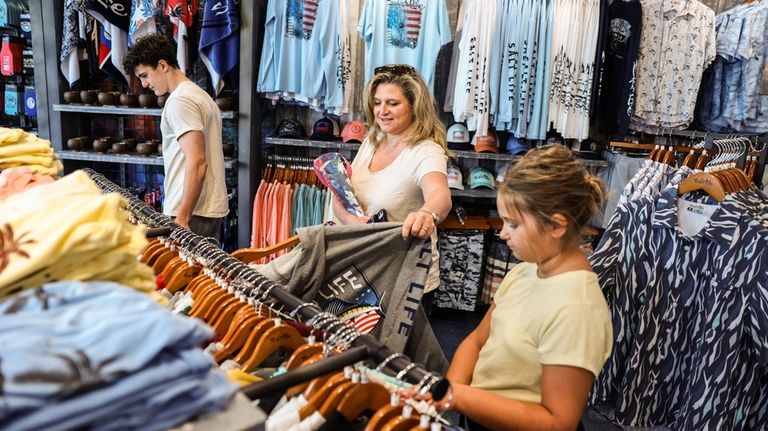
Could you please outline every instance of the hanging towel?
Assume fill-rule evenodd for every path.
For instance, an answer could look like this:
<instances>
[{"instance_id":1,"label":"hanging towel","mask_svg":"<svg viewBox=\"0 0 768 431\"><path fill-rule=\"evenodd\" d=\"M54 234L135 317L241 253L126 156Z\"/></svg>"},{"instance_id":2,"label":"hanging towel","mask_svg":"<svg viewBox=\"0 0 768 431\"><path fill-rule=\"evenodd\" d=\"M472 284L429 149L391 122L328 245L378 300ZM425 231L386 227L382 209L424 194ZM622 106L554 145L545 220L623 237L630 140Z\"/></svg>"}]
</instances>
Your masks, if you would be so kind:
<instances>
[{"instance_id":1,"label":"hanging towel","mask_svg":"<svg viewBox=\"0 0 768 431\"><path fill-rule=\"evenodd\" d=\"M132 0L131 9L131 15L128 32L129 38L128 42L131 46L139 37L157 32L157 26L155 16L158 9L158 0Z\"/></svg>"},{"instance_id":2,"label":"hanging towel","mask_svg":"<svg viewBox=\"0 0 768 431\"><path fill-rule=\"evenodd\" d=\"M115 78L122 76L126 84L131 81L128 73L123 69L122 62L127 52L128 32L130 24L130 19L129 15L131 8L131 0L111 0L111 4L108 6L101 1L95 0L85 0L85 11L92 16L104 26L104 31L110 40L109 49L109 57L113 67L119 72ZM100 61L100 66L105 72L110 73L105 67L105 64ZM100 55L99 57L102 61L101 48L102 38L100 33Z\"/></svg>"},{"instance_id":3,"label":"hanging towel","mask_svg":"<svg viewBox=\"0 0 768 431\"><path fill-rule=\"evenodd\" d=\"M173 26L173 37L177 44L177 60L181 71L186 74L188 65L187 44L187 35L188 29L192 24L198 9L198 0L168 0L166 4L165 12Z\"/></svg>"},{"instance_id":4,"label":"hanging towel","mask_svg":"<svg viewBox=\"0 0 768 431\"><path fill-rule=\"evenodd\" d=\"M64 21L60 60L60 69L71 88L80 78L80 74L77 48L78 30L79 19L78 18L78 6L79 0L67 0L64 7Z\"/></svg>"},{"instance_id":5,"label":"hanging towel","mask_svg":"<svg viewBox=\"0 0 768 431\"><path fill-rule=\"evenodd\" d=\"M224 78L236 68L239 58L239 4L232 0L208 0L205 5L199 48L200 55L212 78L215 94L219 94L224 86ZM230 84L236 88L237 82L233 79Z\"/></svg>"},{"instance_id":6,"label":"hanging towel","mask_svg":"<svg viewBox=\"0 0 768 431\"><path fill-rule=\"evenodd\" d=\"M112 60L113 54L112 43L112 39L106 27L97 23L98 31L98 68L109 76L117 80L126 79L121 69L116 68Z\"/></svg>"}]
</instances>

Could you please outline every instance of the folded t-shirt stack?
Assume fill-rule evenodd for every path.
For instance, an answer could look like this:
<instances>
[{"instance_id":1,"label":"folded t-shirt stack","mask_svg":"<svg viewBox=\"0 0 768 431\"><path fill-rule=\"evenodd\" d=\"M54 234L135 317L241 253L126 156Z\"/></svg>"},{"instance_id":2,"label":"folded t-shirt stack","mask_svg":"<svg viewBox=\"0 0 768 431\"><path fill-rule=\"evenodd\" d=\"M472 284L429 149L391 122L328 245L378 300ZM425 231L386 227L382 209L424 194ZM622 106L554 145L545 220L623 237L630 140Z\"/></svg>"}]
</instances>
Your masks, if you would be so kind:
<instances>
[{"instance_id":1,"label":"folded t-shirt stack","mask_svg":"<svg viewBox=\"0 0 768 431\"><path fill-rule=\"evenodd\" d=\"M0 298L24 289L37 287L48 282L64 280L93 280L114 281L147 292L154 292L154 278L152 269L137 260L147 245L144 228L128 223L128 212L122 209L126 201L117 194L103 194L87 174L78 171L52 183L38 186L0 201Z\"/></svg>"},{"instance_id":2,"label":"folded t-shirt stack","mask_svg":"<svg viewBox=\"0 0 768 431\"><path fill-rule=\"evenodd\" d=\"M28 189L37 186L55 181L51 176L33 173L29 168L24 166L5 169L0 172L0 201L11 195L22 192Z\"/></svg>"},{"instance_id":3,"label":"folded t-shirt stack","mask_svg":"<svg viewBox=\"0 0 768 431\"><path fill-rule=\"evenodd\" d=\"M67 429L118 430L131 429L154 430L166 429L194 417L224 409L237 389L216 367L215 363L199 346L213 336L213 330L198 320L173 315L146 296L114 282L56 282L7 297L0 304L0 359L3 390L0 400L0 421L4 428L18 430L63 430Z\"/></svg>"},{"instance_id":4,"label":"folded t-shirt stack","mask_svg":"<svg viewBox=\"0 0 768 431\"><path fill-rule=\"evenodd\" d=\"M63 169L63 165L54 152L50 142L20 129L0 128L0 171L10 168L25 166L33 173L50 176L56 179Z\"/></svg>"}]
</instances>

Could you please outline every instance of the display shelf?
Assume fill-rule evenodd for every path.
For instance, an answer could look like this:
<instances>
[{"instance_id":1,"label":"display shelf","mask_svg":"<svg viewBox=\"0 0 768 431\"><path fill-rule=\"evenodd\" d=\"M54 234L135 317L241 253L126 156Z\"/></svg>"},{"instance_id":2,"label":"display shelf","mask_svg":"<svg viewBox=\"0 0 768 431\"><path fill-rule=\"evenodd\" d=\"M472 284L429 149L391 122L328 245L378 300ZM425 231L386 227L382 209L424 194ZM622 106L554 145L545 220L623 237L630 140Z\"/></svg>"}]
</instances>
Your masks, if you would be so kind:
<instances>
[{"instance_id":1,"label":"display shelf","mask_svg":"<svg viewBox=\"0 0 768 431\"><path fill-rule=\"evenodd\" d=\"M358 150L361 144L346 144L340 141L320 141L304 139L296 139L267 137L264 142L271 145L278 145L330 149ZM471 151L461 151L451 150L458 159L476 159L510 161L518 160L521 156L507 154L485 153L479 153ZM608 166L608 162L601 160L578 159L586 167L601 167Z\"/></svg>"},{"instance_id":2,"label":"display shelf","mask_svg":"<svg viewBox=\"0 0 768 431\"><path fill-rule=\"evenodd\" d=\"M156 108L141 108L118 106L84 105L86 104L53 104L53 110L60 112L90 113L99 114L126 115L136 115L161 116L162 109ZM233 119L237 117L237 113L233 111L221 111L222 118Z\"/></svg>"},{"instance_id":3,"label":"display shelf","mask_svg":"<svg viewBox=\"0 0 768 431\"><path fill-rule=\"evenodd\" d=\"M467 187L463 190L451 189L451 195L455 197L467 197L474 198L491 199L496 197L496 190L480 189L471 189Z\"/></svg>"},{"instance_id":4,"label":"display shelf","mask_svg":"<svg viewBox=\"0 0 768 431\"><path fill-rule=\"evenodd\" d=\"M117 163L134 164L163 166L163 156L149 156L109 153L103 153L88 151L82 151L62 150L57 153L62 160L74 160L98 162ZM232 169L235 165L234 160L229 159L225 159L225 168Z\"/></svg>"},{"instance_id":5,"label":"display shelf","mask_svg":"<svg viewBox=\"0 0 768 431\"><path fill-rule=\"evenodd\" d=\"M521 156L514 155L510 154L501 154L486 152L480 153L472 151L450 150L455 154L455 158L466 159L498 160L511 161L518 160Z\"/></svg>"},{"instance_id":6,"label":"display shelf","mask_svg":"<svg viewBox=\"0 0 768 431\"><path fill-rule=\"evenodd\" d=\"M323 141L303 139L295 139L283 138L267 137L264 142L270 145L278 145L302 147L312 148L333 149L358 150L361 145L357 143L344 143L340 141Z\"/></svg>"}]
</instances>

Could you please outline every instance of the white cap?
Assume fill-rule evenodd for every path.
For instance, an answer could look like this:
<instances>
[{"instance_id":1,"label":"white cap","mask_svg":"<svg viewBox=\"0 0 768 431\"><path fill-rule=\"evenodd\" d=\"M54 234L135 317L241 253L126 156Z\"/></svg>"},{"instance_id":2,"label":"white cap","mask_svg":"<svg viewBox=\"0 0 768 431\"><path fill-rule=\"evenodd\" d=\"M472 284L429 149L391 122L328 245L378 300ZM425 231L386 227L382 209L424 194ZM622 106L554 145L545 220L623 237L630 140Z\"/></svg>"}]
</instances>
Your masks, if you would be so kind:
<instances>
[{"instance_id":1,"label":"white cap","mask_svg":"<svg viewBox=\"0 0 768 431\"><path fill-rule=\"evenodd\" d=\"M470 142L470 134L468 128L464 124L460 123L453 123L447 130L447 142L454 144L466 144Z\"/></svg>"},{"instance_id":2,"label":"white cap","mask_svg":"<svg viewBox=\"0 0 768 431\"><path fill-rule=\"evenodd\" d=\"M463 177L460 169L456 166L450 163L447 169L447 176L449 188L455 189L464 190L463 181Z\"/></svg>"}]
</instances>

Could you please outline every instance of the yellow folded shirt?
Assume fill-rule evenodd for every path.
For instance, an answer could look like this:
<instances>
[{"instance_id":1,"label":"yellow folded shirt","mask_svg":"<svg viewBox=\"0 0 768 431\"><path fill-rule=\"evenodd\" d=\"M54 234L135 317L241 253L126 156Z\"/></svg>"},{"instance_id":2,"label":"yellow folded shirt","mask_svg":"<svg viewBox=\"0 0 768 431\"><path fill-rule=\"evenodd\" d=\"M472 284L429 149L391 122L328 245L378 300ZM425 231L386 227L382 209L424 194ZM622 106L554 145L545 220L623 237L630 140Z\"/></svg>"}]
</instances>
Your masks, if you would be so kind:
<instances>
[{"instance_id":1,"label":"yellow folded shirt","mask_svg":"<svg viewBox=\"0 0 768 431\"><path fill-rule=\"evenodd\" d=\"M12 145L0 146L0 159L7 157L31 154L43 153L51 147L43 143L39 143L21 144L17 143Z\"/></svg>"},{"instance_id":2,"label":"yellow folded shirt","mask_svg":"<svg viewBox=\"0 0 768 431\"><path fill-rule=\"evenodd\" d=\"M4 165L17 164L22 166L27 165L36 165L50 168L54 160L52 154L48 155L33 154L31 155L25 155L13 156L7 157L0 159L0 166Z\"/></svg>"},{"instance_id":3,"label":"yellow folded shirt","mask_svg":"<svg viewBox=\"0 0 768 431\"><path fill-rule=\"evenodd\" d=\"M121 272L145 282L132 284L143 290L154 287L151 270L144 265L137 267L137 257L146 246L145 229L127 222L128 214L120 208L126 203L118 194L102 194L90 178L84 172L76 172L58 181L36 187L9 197L0 203L0 231L3 246L0 250L0 297L23 288L36 287L32 282L41 283L48 279L69 279L66 274L49 272L57 267L68 268L78 277L86 277L82 274L104 272L116 279ZM86 270L92 264L85 256L93 256L94 263L104 261L106 265L120 265L103 271L96 267ZM123 245L123 250L113 255L107 252Z\"/></svg>"},{"instance_id":4,"label":"yellow folded shirt","mask_svg":"<svg viewBox=\"0 0 768 431\"><path fill-rule=\"evenodd\" d=\"M22 140L26 138L29 134L25 131L21 129L16 129L0 127L0 146L8 145L13 144Z\"/></svg>"}]
</instances>

